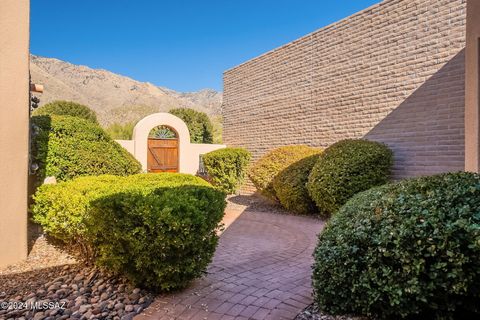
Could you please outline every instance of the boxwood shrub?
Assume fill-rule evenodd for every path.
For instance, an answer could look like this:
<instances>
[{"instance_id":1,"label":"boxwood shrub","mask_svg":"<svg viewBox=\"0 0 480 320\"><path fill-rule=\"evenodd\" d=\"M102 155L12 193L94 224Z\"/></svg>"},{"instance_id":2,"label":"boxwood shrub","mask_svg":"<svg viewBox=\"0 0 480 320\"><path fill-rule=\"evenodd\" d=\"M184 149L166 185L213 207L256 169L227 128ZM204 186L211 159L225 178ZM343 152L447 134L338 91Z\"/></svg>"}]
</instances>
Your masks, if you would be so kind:
<instances>
[{"instance_id":1,"label":"boxwood shrub","mask_svg":"<svg viewBox=\"0 0 480 320\"><path fill-rule=\"evenodd\" d=\"M75 117L65 116L35 116L31 118L34 135L32 150L33 161L39 165L38 177L42 180L46 176L55 176L58 181L68 180L79 176L108 174L117 175L129 175L141 172L141 165L132 155L121 146L110 138L100 126L87 120Z\"/></svg>"},{"instance_id":2,"label":"boxwood shrub","mask_svg":"<svg viewBox=\"0 0 480 320\"><path fill-rule=\"evenodd\" d=\"M392 152L386 145L372 141L362 140L343 140L332 145L324 151L311 171L307 185L308 190L311 197L315 202L321 214L327 216L335 212L349 199L357 193L388 182L393 162L393 156Z\"/></svg>"},{"instance_id":3,"label":"boxwood shrub","mask_svg":"<svg viewBox=\"0 0 480 320\"><path fill-rule=\"evenodd\" d=\"M96 113L92 110L86 106L81 104L69 101L57 100L44 105L36 109L32 114L38 116L42 115L46 115L48 116L55 115L72 116L82 118L90 121L94 123L98 124Z\"/></svg>"},{"instance_id":4,"label":"boxwood shrub","mask_svg":"<svg viewBox=\"0 0 480 320\"><path fill-rule=\"evenodd\" d=\"M292 145L290 146L286 146L280 147L269 152L253 164L250 168L247 174L259 192L265 196L273 200L278 200L273 185L273 180L280 172L292 164L302 159L318 153L319 150L305 145Z\"/></svg>"},{"instance_id":5,"label":"boxwood shrub","mask_svg":"<svg viewBox=\"0 0 480 320\"><path fill-rule=\"evenodd\" d=\"M385 319L477 319L480 315L480 180L479 174L467 173L452 173L414 179L374 188L355 196L333 217L321 235L315 253L313 280L316 302L323 310L336 314L351 313Z\"/></svg>"},{"instance_id":6,"label":"boxwood shrub","mask_svg":"<svg viewBox=\"0 0 480 320\"><path fill-rule=\"evenodd\" d=\"M292 212L302 214L311 214L317 212L316 205L310 197L306 185L310 173L320 154L315 154L315 155L307 157L298 161L281 171L273 180L273 185L276 196L283 207Z\"/></svg>"},{"instance_id":7,"label":"boxwood shrub","mask_svg":"<svg viewBox=\"0 0 480 320\"><path fill-rule=\"evenodd\" d=\"M34 197L35 202L32 208L34 220L42 225L47 234L70 246L87 261L92 261L114 273L126 276L137 285L161 291L167 291L184 287L193 279L202 275L211 260L218 241L217 230L224 213L225 204L225 194L214 188L207 182L200 178L183 174L163 173L161 174L142 174L125 177L111 176L83 177L53 185L44 185L40 187Z\"/></svg>"},{"instance_id":8,"label":"boxwood shrub","mask_svg":"<svg viewBox=\"0 0 480 320\"><path fill-rule=\"evenodd\" d=\"M236 192L239 186L243 183L247 167L251 158L251 154L247 150L240 148L224 148L207 153L203 157L204 166L208 174L209 179L214 186L227 193L232 194Z\"/></svg>"}]
</instances>

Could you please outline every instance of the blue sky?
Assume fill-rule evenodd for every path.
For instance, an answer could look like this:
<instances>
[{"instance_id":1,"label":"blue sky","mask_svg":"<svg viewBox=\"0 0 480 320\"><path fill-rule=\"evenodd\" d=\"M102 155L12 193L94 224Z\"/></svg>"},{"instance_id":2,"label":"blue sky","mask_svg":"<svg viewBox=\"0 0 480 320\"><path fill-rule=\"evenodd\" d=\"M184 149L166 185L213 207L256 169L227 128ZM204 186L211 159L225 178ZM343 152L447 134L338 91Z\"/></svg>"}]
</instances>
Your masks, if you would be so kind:
<instances>
[{"instance_id":1,"label":"blue sky","mask_svg":"<svg viewBox=\"0 0 480 320\"><path fill-rule=\"evenodd\" d=\"M204 88L222 89L222 75L223 71L381 1L378 0L334 1L308 0L218 0L174 0L170 1L154 0L31 0L31 52L37 55L56 58L94 68L100 68L179 91L194 91Z\"/></svg>"}]
</instances>

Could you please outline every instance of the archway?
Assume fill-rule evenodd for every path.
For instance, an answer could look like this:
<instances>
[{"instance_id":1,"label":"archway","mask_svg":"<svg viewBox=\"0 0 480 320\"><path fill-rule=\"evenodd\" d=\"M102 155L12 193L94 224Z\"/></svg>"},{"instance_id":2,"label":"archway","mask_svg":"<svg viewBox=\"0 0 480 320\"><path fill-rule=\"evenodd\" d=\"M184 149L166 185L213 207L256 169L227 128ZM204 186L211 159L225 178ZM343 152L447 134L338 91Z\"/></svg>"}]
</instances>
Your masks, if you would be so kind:
<instances>
[{"instance_id":1,"label":"archway","mask_svg":"<svg viewBox=\"0 0 480 320\"><path fill-rule=\"evenodd\" d=\"M184 122L180 118L168 113L157 113L148 116L139 121L136 125L133 132L134 150L134 155L141 164L144 171L157 172L163 172L161 171L150 171L148 163L149 153L149 138L153 128L164 127L170 129L175 133L176 137L175 141L177 150L177 163L175 172L185 172L185 170L188 166L188 155L186 152L190 143L190 136L188 128ZM173 139L169 143L165 142L163 147L167 148L172 147ZM172 157L174 153L173 151L166 157ZM167 138L164 136L162 137L162 133L160 133L160 138ZM171 159L167 162L171 163Z\"/></svg>"},{"instance_id":2,"label":"archway","mask_svg":"<svg viewBox=\"0 0 480 320\"><path fill-rule=\"evenodd\" d=\"M179 151L178 134L175 129L168 126L161 125L152 129L149 134L148 141L147 166L147 171L151 173L170 172L179 172Z\"/></svg>"}]
</instances>

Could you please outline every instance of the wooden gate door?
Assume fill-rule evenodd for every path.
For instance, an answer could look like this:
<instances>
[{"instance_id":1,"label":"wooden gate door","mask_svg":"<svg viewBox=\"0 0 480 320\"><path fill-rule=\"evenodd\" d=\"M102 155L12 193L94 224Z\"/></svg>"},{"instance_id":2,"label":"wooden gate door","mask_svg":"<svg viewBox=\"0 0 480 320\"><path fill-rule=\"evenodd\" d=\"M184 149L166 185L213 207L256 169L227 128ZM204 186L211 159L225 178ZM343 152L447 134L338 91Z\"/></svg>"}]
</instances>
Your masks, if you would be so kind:
<instances>
[{"instance_id":1,"label":"wooden gate door","mask_svg":"<svg viewBox=\"0 0 480 320\"><path fill-rule=\"evenodd\" d=\"M162 139L148 138L148 145L147 166L148 172L156 173L161 172L178 172L178 139Z\"/></svg>"}]
</instances>

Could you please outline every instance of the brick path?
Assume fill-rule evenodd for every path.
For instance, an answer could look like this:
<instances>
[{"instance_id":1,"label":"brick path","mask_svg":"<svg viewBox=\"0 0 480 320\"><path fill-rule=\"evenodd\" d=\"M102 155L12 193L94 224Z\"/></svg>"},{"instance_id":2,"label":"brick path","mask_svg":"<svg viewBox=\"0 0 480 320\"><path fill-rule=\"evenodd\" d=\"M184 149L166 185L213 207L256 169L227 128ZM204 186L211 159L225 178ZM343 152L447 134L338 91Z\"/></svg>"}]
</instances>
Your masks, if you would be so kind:
<instances>
[{"instance_id":1,"label":"brick path","mask_svg":"<svg viewBox=\"0 0 480 320\"><path fill-rule=\"evenodd\" d=\"M321 221L311 218L246 210L222 235L213 262L209 267L207 276L194 282L191 287L178 293L160 296L142 315L137 316L135 320L158 319L276 319L292 319L311 302L311 275L312 255L316 242L316 236L324 226Z\"/></svg>"}]
</instances>

